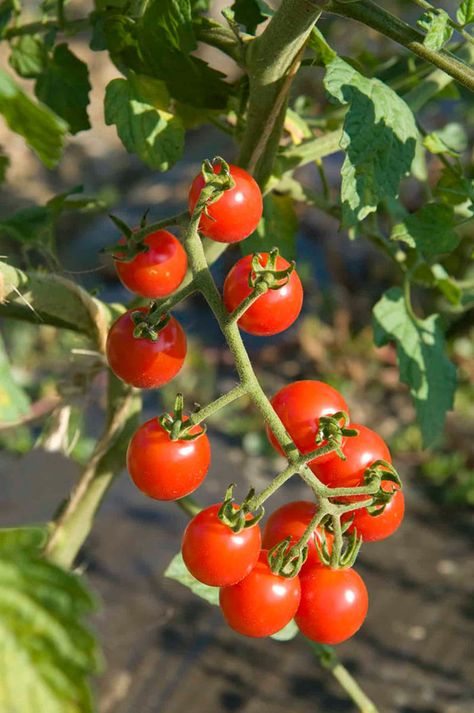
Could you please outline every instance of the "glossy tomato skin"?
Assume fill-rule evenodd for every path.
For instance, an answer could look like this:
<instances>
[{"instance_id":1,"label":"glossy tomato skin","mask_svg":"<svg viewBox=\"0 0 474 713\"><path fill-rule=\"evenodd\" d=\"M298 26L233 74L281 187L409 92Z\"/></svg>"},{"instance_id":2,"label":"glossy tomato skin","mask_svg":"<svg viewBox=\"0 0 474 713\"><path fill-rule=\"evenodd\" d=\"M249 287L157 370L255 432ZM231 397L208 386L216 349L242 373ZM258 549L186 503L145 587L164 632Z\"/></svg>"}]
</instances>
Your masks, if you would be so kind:
<instances>
[{"instance_id":1,"label":"glossy tomato skin","mask_svg":"<svg viewBox=\"0 0 474 713\"><path fill-rule=\"evenodd\" d=\"M261 533L258 524L254 525L236 534L217 517L221 504L215 504L201 511L190 521L184 533L182 544L182 555L187 568L196 579L210 586L227 586L235 584L248 575L257 561L261 547Z\"/></svg>"},{"instance_id":2,"label":"glossy tomato skin","mask_svg":"<svg viewBox=\"0 0 474 713\"><path fill-rule=\"evenodd\" d=\"M389 492L395 489L394 495L384 508L383 512L378 515L371 515L366 508L361 508L356 510L352 513L348 513L342 516L343 521L351 520L352 514L354 517L353 522L348 531L349 534L356 530L358 534L362 536L364 542L371 542L384 540L391 536L399 527L403 521L405 509L405 499L402 491L390 481L382 481L382 488Z\"/></svg>"},{"instance_id":3,"label":"glossy tomato skin","mask_svg":"<svg viewBox=\"0 0 474 713\"><path fill-rule=\"evenodd\" d=\"M227 624L240 634L251 637L265 637L276 633L286 626L294 616L298 608L301 594L299 577L285 578L272 573L267 560L268 552L263 549L257 563L247 577L234 586L221 588L220 593L220 606Z\"/></svg>"},{"instance_id":4,"label":"glossy tomato skin","mask_svg":"<svg viewBox=\"0 0 474 713\"><path fill-rule=\"evenodd\" d=\"M142 389L159 387L169 382L180 370L183 365L186 354L186 336L179 322L172 315L167 325L160 332L156 341L143 338L137 338L133 336L134 325L131 315L131 311L127 311L114 322L109 331L106 346L106 353L109 366L117 377L129 384ZM146 307L139 310L146 313Z\"/></svg>"},{"instance_id":5,"label":"glossy tomato skin","mask_svg":"<svg viewBox=\"0 0 474 713\"><path fill-rule=\"evenodd\" d=\"M301 380L289 384L276 393L271 402L273 406L299 450L303 453L308 453L316 448L315 440L318 429L320 417L334 414L339 411L349 412L347 403L338 391L324 382L309 380ZM282 450L270 429L267 426L267 435L274 448L283 455ZM336 454L330 453L317 459L318 463L327 461L340 460ZM315 462L313 459L308 465L312 467Z\"/></svg>"},{"instance_id":6,"label":"glossy tomato skin","mask_svg":"<svg viewBox=\"0 0 474 713\"><path fill-rule=\"evenodd\" d=\"M127 466L131 477L137 487L149 497L159 500L175 500L190 494L202 483L209 469L211 454L209 439L200 426L192 427L190 435L201 434L193 440L171 440L170 435L159 422L158 418L152 418L141 425L133 435L127 450Z\"/></svg>"},{"instance_id":7,"label":"glossy tomato skin","mask_svg":"<svg viewBox=\"0 0 474 713\"><path fill-rule=\"evenodd\" d=\"M116 271L123 285L131 291L146 298L160 298L168 296L178 288L184 278L187 268L187 258L185 250L175 236L165 230L159 230L145 237L144 243L148 246L148 251L137 254L133 259L127 262L115 260Z\"/></svg>"},{"instance_id":8,"label":"glossy tomato skin","mask_svg":"<svg viewBox=\"0 0 474 713\"><path fill-rule=\"evenodd\" d=\"M293 501L286 504L274 511L269 517L265 525L263 533L263 545L264 549L270 549L286 538L291 537L290 546L294 545L303 535L306 528L315 514L318 506L313 502L307 501ZM332 552L333 534L318 526L308 543L308 555L301 572L313 567L320 567L324 566L320 559L316 548L315 541L321 546L324 533L329 554Z\"/></svg>"},{"instance_id":9,"label":"glossy tomato skin","mask_svg":"<svg viewBox=\"0 0 474 713\"><path fill-rule=\"evenodd\" d=\"M246 311L238 321L239 327L248 333L259 336L268 336L280 333L293 324L300 314L303 302L303 289L298 275L294 269L285 285L276 290L270 289L259 297ZM234 265L225 279L223 292L224 302L227 310L230 314L253 291L249 284L249 277L251 270L252 256L250 255L242 258ZM276 261L276 270L282 270L289 267L289 263L279 255ZM261 253L261 263L264 267L268 263L269 253Z\"/></svg>"},{"instance_id":10,"label":"glossy tomato skin","mask_svg":"<svg viewBox=\"0 0 474 713\"><path fill-rule=\"evenodd\" d=\"M368 606L368 594L364 582L357 572L351 568L343 569L315 568L301 575L301 602L295 620L301 632L310 639L318 643L332 645L340 643L348 639L359 630L366 617Z\"/></svg>"},{"instance_id":11,"label":"glossy tomato skin","mask_svg":"<svg viewBox=\"0 0 474 713\"><path fill-rule=\"evenodd\" d=\"M316 476L329 487L355 487L363 484L365 469L378 460L384 460L391 463L391 457L389 449L381 437L371 429L359 424L351 424L350 428L356 428L360 435L347 438L343 450L346 460L338 458L325 463L314 462L311 467Z\"/></svg>"},{"instance_id":12,"label":"glossy tomato skin","mask_svg":"<svg viewBox=\"0 0 474 713\"><path fill-rule=\"evenodd\" d=\"M258 185L251 175L241 168L230 164L230 173L235 182L234 188L224 192L216 202L209 205L207 211L208 215L202 214L199 231L206 236L217 242L230 243L238 242L249 236L256 228L261 218L263 210L262 194ZM190 189L188 198L189 210L192 213L201 191L205 184L202 174L200 172L194 179ZM220 166L216 165L214 169L215 174L220 172Z\"/></svg>"}]
</instances>

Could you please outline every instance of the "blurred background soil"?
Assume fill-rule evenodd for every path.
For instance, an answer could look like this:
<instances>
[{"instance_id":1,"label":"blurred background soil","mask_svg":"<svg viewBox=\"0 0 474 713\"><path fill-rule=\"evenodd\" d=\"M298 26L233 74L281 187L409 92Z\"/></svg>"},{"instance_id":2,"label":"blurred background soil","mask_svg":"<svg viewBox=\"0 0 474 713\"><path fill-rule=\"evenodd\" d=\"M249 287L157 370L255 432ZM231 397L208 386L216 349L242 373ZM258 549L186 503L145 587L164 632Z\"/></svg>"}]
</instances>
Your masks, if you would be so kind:
<instances>
[{"instance_id":1,"label":"blurred background soil","mask_svg":"<svg viewBox=\"0 0 474 713\"><path fill-rule=\"evenodd\" d=\"M474 373L473 346L467 330L451 335L451 348L463 382L454 413L448 419L445 441L431 452L422 452L407 389L400 385L393 348L374 349L367 315L380 294L393 280L390 266L369 244L340 235L336 222L311 208L300 212L299 268L305 283L305 310L296 327L276 339L245 339L267 393L296 378L321 378L344 390L354 420L376 428L389 442L406 488L407 514L402 528L390 541L364 546L356 566L368 584L370 603L369 617L359 635L337 649L343 661L384 713L474 713L474 578L472 506L474 502L472 377ZM246 640L224 627L219 612L161 574L178 548L186 517L175 507L146 500L123 475L114 485L81 556L80 565L103 602L95 623L104 645L106 673L97 683L101 713L202 713L206 711L250 713L350 712L354 708L326 671L322 669L301 637L287 643ZM105 84L119 74L102 53L92 53L80 38L72 42L75 53L89 63L93 88L90 118L94 130L74 136L58 169L46 172L20 139L0 125L0 144L5 143L13 160L1 199L0 218L83 183L85 195L98 195L127 223L134 224L149 207L151 220L182 210L188 185L203 158L220 154L232 160L232 149L216 130L191 131L183 160L166 175L152 174L134 157L125 153L113 127L104 126L102 103ZM98 375L88 396L81 392L82 377L89 369L90 357L71 353L71 349L86 346L77 335L60 334L48 327L3 322L2 328L18 381L39 398L51 393L57 378L70 396L74 414L86 407L85 432L72 448L77 461L86 461L92 443L101 431L104 373ZM34 447L41 430L24 428L2 433L0 517L3 525L47 521L76 478L80 467L61 454ZM198 499L205 504L218 500L231 479L242 496L251 484L260 489L281 466L270 451L258 415L239 402L211 424L214 463ZM218 329L200 298L193 298L177 309L192 340L186 369L173 385L146 397L145 418L171 405L176 391L183 390L189 402L205 402L233 385L236 376ZM99 249L116 239L115 229L104 213L61 218L58 237L62 268L52 268L94 290L108 302L128 299ZM285 498L301 499L309 494L297 480L285 487ZM239 253L229 251L214 272L219 282ZM330 183L337 186L340 156L326 163ZM444 120L438 106L427 119L433 127ZM316 170L306 170L302 179L318 187ZM16 257L4 246L1 253Z\"/></svg>"}]
</instances>

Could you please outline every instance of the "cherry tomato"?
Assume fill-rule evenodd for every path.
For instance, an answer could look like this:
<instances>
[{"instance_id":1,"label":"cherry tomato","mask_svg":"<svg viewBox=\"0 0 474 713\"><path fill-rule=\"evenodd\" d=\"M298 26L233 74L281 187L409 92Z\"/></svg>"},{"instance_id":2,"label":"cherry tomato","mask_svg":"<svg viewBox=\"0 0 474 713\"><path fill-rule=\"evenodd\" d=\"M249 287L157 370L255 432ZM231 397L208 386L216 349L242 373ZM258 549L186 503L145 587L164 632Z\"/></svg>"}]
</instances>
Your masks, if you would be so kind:
<instances>
[{"instance_id":1,"label":"cherry tomato","mask_svg":"<svg viewBox=\"0 0 474 713\"><path fill-rule=\"evenodd\" d=\"M365 426L357 424L351 424L351 428L359 430L359 435L347 438L342 450L347 460L336 458L328 462L312 462L311 467L316 476L329 487L355 487L363 484L365 469L378 460L384 460L391 463L391 456L388 447L379 435Z\"/></svg>"},{"instance_id":2,"label":"cherry tomato","mask_svg":"<svg viewBox=\"0 0 474 713\"><path fill-rule=\"evenodd\" d=\"M200 222L200 233L218 242L229 243L239 242L249 236L256 228L261 218L263 210L262 194L259 187L251 175L241 168L230 164L230 173L235 182L234 188L225 191L219 199L208 207L207 215L203 213ZM194 179L189 192L189 209L191 214L205 184L203 176L200 172ZM216 164L214 168L214 173L220 173L220 165Z\"/></svg>"},{"instance_id":3,"label":"cherry tomato","mask_svg":"<svg viewBox=\"0 0 474 713\"><path fill-rule=\"evenodd\" d=\"M158 418L152 418L141 425L133 435L128 447L127 456L127 466L132 479L137 487L148 496L160 500L176 500L193 492L205 478L210 464L211 451L208 437L200 426L193 427L190 431L190 435L200 434L197 438L190 440L171 440L170 435L160 423Z\"/></svg>"},{"instance_id":4,"label":"cherry tomato","mask_svg":"<svg viewBox=\"0 0 474 713\"><path fill-rule=\"evenodd\" d=\"M188 569L194 577L205 584L212 586L227 586L235 584L248 575L257 561L261 547L261 534L258 523L237 533L234 532L217 517L221 504L216 504L203 510L192 519L185 530L182 543L182 556Z\"/></svg>"},{"instance_id":5,"label":"cherry tomato","mask_svg":"<svg viewBox=\"0 0 474 713\"><path fill-rule=\"evenodd\" d=\"M178 288L186 274L187 266L187 258L185 250L175 236L165 230L159 230L148 235L144 240L144 244L148 246L148 251L137 254L132 260L125 262L115 259L115 265L119 278L127 289L146 298L160 298L168 296Z\"/></svg>"},{"instance_id":6,"label":"cherry tomato","mask_svg":"<svg viewBox=\"0 0 474 713\"><path fill-rule=\"evenodd\" d=\"M127 383L143 389L162 386L167 383L181 370L186 354L186 336L179 322L171 316L168 323L160 332L156 341L145 338L137 338L133 336L134 324L132 320L131 310L126 312L117 319L110 328L107 339L106 352L108 363L115 375ZM140 308L140 311L147 312L147 308Z\"/></svg>"},{"instance_id":7,"label":"cherry tomato","mask_svg":"<svg viewBox=\"0 0 474 713\"><path fill-rule=\"evenodd\" d=\"M392 535L398 528L403 520L405 508L405 501L403 493L395 484L389 481L382 481L382 488L389 492L395 489L395 493L382 512L377 515L371 515L367 508L361 508L356 510L352 513L348 513L342 516L342 521L347 521L354 515L353 523L347 532L351 533L356 529L358 534L362 536L365 542L372 541L380 541L385 539Z\"/></svg>"},{"instance_id":8,"label":"cherry tomato","mask_svg":"<svg viewBox=\"0 0 474 713\"><path fill-rule=\"evenodd\" d=\"M294 545L302 536L311 520L316 513L317 507L315 503L308 501L296 501L287 503L273 512L267 520L263 534L263 548L270 549L287 537L291 537L290 546ZM315 541L321 546L324 535L329 554L332 552L333 535L319 526L313 534L308 543L308 554L307 559L301 571L313 567L324 566L320 559L316 548Z\"/></svg>"},{"instance_id":9,"label":"cherry tomato","mask_svg":"<svg viewBox=\"0 0 474 713\"><path fill-rule=\"evenodd\" d=\"M262 550L258 562L247 577L233 586L225 587L220 590L220 604L224 617L231 628L241 634L252 637L265 637L276 633L286 626L294 616L298 608L301 594L299 576L290 579L272 573L267 561L268 551Z\"/></svg>"},{"instance_id":10,"label":"cherry tomato","mask_svg":"<svg viewBox=\"0 0 474 713\"><path fill-rule=\"evenodd\" d=\"M360 575L354 570L350 568L344 569L314 568L301 574L301 602L295 620L301 632L310 639L321 644L337 644L346 640L356 633L364 621L368 610L368 595L366 587Z\"/></svg>"},{"instance_id":11,"label":"cherry tomato","mask_svg":"<svg viewBox=\"0 0 474 713\"><path fill-rule=\"evenodd\" d=\"M348 411L348 406L341 394L335 389L321 381L301 380L289 384L276 393L271 401L272 405L298 449L304 454L316 449L315 439L318 431L320 417L331 415L339 411ZM274 448L283 455L283 451L269 428L267 426L267 435ZM317 462L339 460L338 456L332 452L326 455L318 457ZM312 467L316 461L312 460L308 465Z\"/></svg>"},{"instance_id":12,"label":"cherry tomato","mask_svg":"<svg viewBox=\"0 0 474 713\"><path fill-rule=\"evenodd\" d=\"M289 278L288 282L278 289L270 289L259 297L246 311L238 321L239 327L250 334L261 336L270 336L281 332L288 328L298 318L303 302L303 289L299 277L294 269ZM251 272L252 255L240 259L229 272L224 283L223 295L226 308L230 314L253 290L249 285L249 276ZM283 270L290 265L284 258L279 256L276 261L276 270ZM263 267L267 264L269 253L261 253L260 261Z\"/></svg>"}]
</instances>

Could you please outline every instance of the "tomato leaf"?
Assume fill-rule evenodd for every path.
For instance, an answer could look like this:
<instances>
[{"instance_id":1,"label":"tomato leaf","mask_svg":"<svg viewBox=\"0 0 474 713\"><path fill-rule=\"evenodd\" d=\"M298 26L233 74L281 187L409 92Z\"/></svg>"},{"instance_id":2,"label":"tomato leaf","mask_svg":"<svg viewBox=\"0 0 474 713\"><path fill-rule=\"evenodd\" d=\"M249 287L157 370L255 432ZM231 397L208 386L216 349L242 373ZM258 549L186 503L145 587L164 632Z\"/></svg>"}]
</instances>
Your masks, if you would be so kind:
<instances>
[{"instance_id":1,"label":"tomato leaf","mask_svg":"<svg viewBox=\"0 0 474 713\"><path fill-rule=\"evenodd\" d=\"M96 607L93 599L78 577L39 557L38 550L45 534L35 528L0 531L0 693L2 708L10 713L36 713L43 711L50 713L91 713L94 709L87 677L98 671L99 659L95 639L83 623L83 617Z\"/></svg>"},{"instance_id":2,"label":"tomato leaf","mask_svg":"<svg viewBox=\"0 0 474 713\"><path fill-rule=\"evenodd\" d=\"M440 8L426 11L418 20L417 24L426 31L423 43L427 48L436 51L440 50L449 40L453 33L453 28L450 23L450 18L446 11Z\"/></svg>"},{"instance_id":3,"label":"tomato leaf","mask_svg":"<svg viewBox=\"0 0 474 713\"><path fill-rule=\"evenodd\" d=\"M436 154L446 153L451 156L456 157L467 148L467 137L464 129L460 124L452 122L446 125L444 128L426 135L423 140L423 144L431 153Z\"/></svg>"},{"instance_id":4,"label":"tomato leaf","mask_svg":"<svg viewBox=\"0 0 474 713\"><path fill-rule=\"evenodd\" d=\"M264 197L264 206L262 219L254 233L241 243L241 250L243 255L248 255L257 252L269 252L272 248L277 247L282 257L289 261L296 257L296 241L298 222L292 197L288 195L280 195L271 193Z\"/></svg>"},{"instance_id":5,"label":"tomato leaf","mask_svg":"<svg viewBox=\"0 0 474 713\"><path fill-rule=\"evenodd\" d=\"M64 121L43 104L36 103L20 90L7 74L0 71L0 111L10 129L23 137L28 145L38 156L45 166L52 169L60 159L68 126Z\"/></svg>"},{"instance_id":6,"label":"tomato leaf","mask_svg":"<svg viewBox=\"0 0 474 713\"><path fill-rule=\"evenodd\" d=\"M43 71L47 58L47 50L41 38L35 35L26 35L18 38L12 45L12 51L9 62L18 75L24 78L35 78Z\"/></svg>"},{"instance_id":7,"label":"tomato leaf","mask_svg":"<svg viewBox=\"0 0 474 713\"><path fill-rule=\"evenodd\" d=\"M192 591L197 596L214 605L218 605L219 601L219 587L211 587L200 582L192 575L186 567L180 552L170 562L164 573L165 576L178 582Z\"/></svg>"},{"instance_id":8,"label":"tomato leaf","mask_svg":"<svg viewBox=\"0 0 474 713\"><path fill-rule=\"evenodd\" d=\"M456 16L458 22L464 26L474 22L474 0L463 0L460 5L457 11Z\"/></svg>"},{"instance_id":9,"label":"tomato leaf","mask_svg":"<svg viewBox=\"0 0 474 713\"><path fill-rule=\"evenodd\" d=\"M0 336L0 423L15 422L29 411L30 400L26 393L15 381L4 345L3 341Z\"/></svg>"},{"instance_id":10,"label":"tomato leaf","mask_svg":"<svg viewBox=\"0 0 474 713\"><path fill-rule=\"evenodd\" d=\"M414 320L407 310L402 290L396 287L388 290L374 307L373 314L374 343L379 347L395 340L401 380L408 386L416 408L417 416L425 447L436 441L443 431L446 412L452 409L457 380L455 367L445 354L445 340L439 315L433 314L423 320Z\"/></svg>"},{"instance_id":11,"label":"tomato leaf","mask_svg":"<svg viewBox=\"0 0 474 713\"><path fill-rule=\"evenodd\" d=\"M138 24L136 35L140 52L144 62L146 72L165 82L170 94L173 98L196 107L203 107L211 109L220 109L225 107L232 87L223 81L224 75L208 66L206 62L189 54L196 46L192 23L192 18L189 0L150 0L143 15Z\"/></svg>"},{"instance_id":12,"label":"tomato leaf","mask_svg":"<svg viewBox=\"0 0 474 713\"><path fill-rule=\"evenodd\" d=\"M138 89L137 85L126 79L114 79L107 85L105 100L105 120L108 125L115 124L119 136L127 151L137 154L150 168L166 171L182 156L184 145L184 127L180 118L153 105L150 99L145 99Z\"/></svg>"},{"instance_id":13,"label":"tomato leaf","mask_svg":"<svg viewBox=\"0 0 474 713\"><path fill-rule=\"evenodd\" d=\"M453 208L445 204L437 203L428 203L416 212L407 216L402 223L397 224L392 231L391 238L406 243L411 247L415 247L428 257L450 252L456 248L460 241L461 237L455 230L455 218Z\"/></svg>"},{"instance_id":14,"label":"tomato leaf","mask_svg":"<svg viewBox=\"0 0 474 713\"><path fill-rule=\"evenodd\" d=\"M347 227L354 225L376 209L381 200L398 195L400 180L409 173L415 154L416 143L419 135L413 115L407 104L389 87L377 79L368 79L340 58L335 58L327 63L324 84L329 94L340 104L350 104L345 119L341 146L347 154L341 171L342 177L341 197L342 203L343 225Z\"/></svg>"},{"instance_id":15,"label":"tomato leaf","mask_svg":"<svg viewBox=\"0 0 474 713\"><path fill-rule=\"evenodd\" d=\"M274 634L269 637L278 641L287 641L293 639L297 635L299 631L297 626L294 620L291 620L285 627L275 634Z\"/></svg>"}]
</instances>

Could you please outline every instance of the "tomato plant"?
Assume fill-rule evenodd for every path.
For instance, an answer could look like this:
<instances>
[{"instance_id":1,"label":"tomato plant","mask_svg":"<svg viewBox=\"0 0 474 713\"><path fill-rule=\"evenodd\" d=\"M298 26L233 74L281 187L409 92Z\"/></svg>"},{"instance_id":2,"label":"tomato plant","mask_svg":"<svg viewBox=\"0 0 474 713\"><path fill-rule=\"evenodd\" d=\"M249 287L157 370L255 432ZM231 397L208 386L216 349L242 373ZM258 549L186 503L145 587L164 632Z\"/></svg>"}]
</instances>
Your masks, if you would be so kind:
<instances>
[{"instance_id":1,"label":"tomato plant","mask_svg":"<svg viewBox=\"0 0 474 713\"><path fill-rule=\"evenodd\" d=\"M303 302L303 287L296 271L292 271L289 276L277 281L274 289L270 288L256 299L238 320L239 327L250 334L261 336L268 336L280 333L293 324L299 315ZM252 272L252 256L246 256L238 261L232 268L225 279L223 290L223 298L227 311L231 313L242 304L245 299L252 295L254 290L249 282ZM277 256L275 264L275 271L285 271L291 266L284 258ZM266 268L270 255L266 253L262 253L258 259L260 265Z\"/></svg>"},{"instance_id":2,"label":"tomato plant","mask_svg":"<svg viewBox=\"0 0 474 713\"><path fill-rule=\"evenodd\" d=\"M187 526L183 537L182 548L183 559L188 569L199 581L211 586L227 586L235 584L247 576L259 557L261 544L261 535L259 525L254 525L235 533L217 517L222 504L217 504L203 510L195 516Z\"/></svg>"},{"instance_id":3,"label":"tomato plant","mask_svg":"<svg viewBox=\"0 0 474 713\"><path fill-rule=\"evenodd\" d=\"M95 710L88 679L98 671L99 655L84 618L94 607L76 562L110 488L127 463L135 484L152 499L172 499L191 518L181 548L166 572L215 605L219 596L224 618L237 633L253 637L279 635L295 615L299 629L314 642L333 645L351 637L365 620L368 599L365 585L352 567L364 541L385 540L403 521L405 496L387 444L371 428L351 423L346 399L374 422L385 406L397 441L402 430L411 447L438 447L460 381L470 377L474 195L470 121L473 85L473 2L462 0L445 10L424 1L398 3L286 0L268 6L260 0L230 0L217 16L210 0L97 1L85 12L81 3L0 1L0 40L9 64L0 70L0 114L6 125L0 148L0 182L10 181L1 209L0 313L8 325L0 349L0 440L17 453L34 447L60 451L82 472L64 502L52 510L50 523L0 529L0 602L0 606L1 702L10 713ZM220 412L241 399L251 407L252 434L245 411L232 419L233 437L240 427L257 442L261 431L286 462L274 477L242 494L244 474L230 459L220 478L230 473L237 483L211 507L190 497L206 476L210 462L210 442L226 420ZM360 709L376 710L331 651L312 647ZM262 543L259 522L273 497L293 477L308 489L304 500L288 502L268 516ZM180 387L194 407L186 414L179 393L174 411L167 402L187 354L186 334L174 314L181 310L194 346ZM247 352L241 331L270 338L296 323L305 298L305 313L287 341ZM233 387L210 400L197 394L211 372ZM144 390L169 385L160 394L146 393L145 406L162 402L163 414L139 425ZM196 292L217 322L224 342L216 348L202 305L186 309ZM261 374L270 363L275 383L288 382L270 400ZM39 327L41 347L18 334L20 320ZM232 164L219 156L195 160L208 144L233 156ZM109 145L102 116L119 143ZM131 295L115 291L116 273ZM372 339L379 352L365 363ZM460 417L465 418L469 399L461 399ZM121 142L126 154L114 163ZM83 195L82 182L97 195ZM53 368L42 352L54 353ZM138 206L146 215L135 225ZM379 404L369 403L378 388ZM341 393L325 381L341 384Z\"/></svg>"},{"instance_id":4,"label":"tomato plant","mask_svg":"<svg viewBox=\"0 0 474 713\"><path fill-rule=\"evenodd\" d=\"M142 244L147 248L128 261L121 259L120 253L116 253L115 266L121 281L130 291L147 298L161 298L169 295L177 289L183 280L187 269L187 259L186 254L181 244L169 231L159 230L146 236Z\"/></svg>"},{"instance_id":5,"label":"tomato plant","mask_svg":"<svg viewBox=\"0 0 474 713\"><path fill-rule=\"evenodd\" d=\"M209 440L201 427L197 425L191 428L187 438L173 438L156 417L147 421L139 427L130 440L127 452L127 467L135 485L147 495L158 500L176 500L192 493L202 482L208 471L211 458L211 450Z\"/></svg>"},{"instance_id":6,"label":"tomato plant","mask_svg":"<svg viewBox=\"0 0 474 713\"><path fill-rule=\"evenodd\" d=\"M229 626L240 634L252 637L265 637L276 633L285 627L295 615L300 602L301 590L298 576L289 579L273 573L268 563L267 552L263 550L258 561L248 575L242 580L233 586L223 587L220 591L220 606L225 619Z\"/></svg>"},{"instance_id":7,"label":"tomato plant","mask_svg":"<svg viewBox=\"0 0 474 713\"><path fill-rule=\"evenodd\" d=\"M366 618L368 607L368 597L367 590L363 581L356 571L350 568L346 569L315 568L301 575L301 602L295 617L296 622L301 632L310 639L321 644L337 644L346 640L356 633Z\"/></svg>"}]
</instances>

